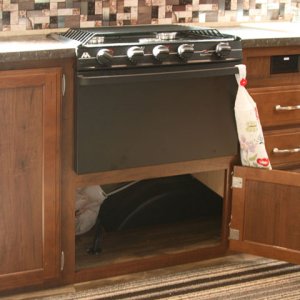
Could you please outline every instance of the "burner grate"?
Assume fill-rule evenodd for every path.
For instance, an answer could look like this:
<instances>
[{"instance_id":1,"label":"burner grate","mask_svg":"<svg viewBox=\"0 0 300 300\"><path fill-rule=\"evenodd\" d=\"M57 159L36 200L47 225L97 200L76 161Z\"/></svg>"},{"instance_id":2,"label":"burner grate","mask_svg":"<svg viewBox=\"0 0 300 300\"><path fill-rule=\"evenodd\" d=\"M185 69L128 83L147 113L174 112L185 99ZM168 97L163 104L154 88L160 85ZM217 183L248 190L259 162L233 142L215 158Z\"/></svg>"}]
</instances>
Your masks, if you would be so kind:
<instances>
[{"instance_id":1,"label":"burner grate","mask_svg":"<svg viewBox=\"0 0 300 300\"><path fill-rule=\"evenodd\" d=\"M226 36L218 31L217 29L194 29L192 30L179 32L179 35L184 38L206 38L210 38L212 39L217 37L218 38L225 38Z\"/></svg>"},{"instance_id":2,"label":"burner grate","mask_svg":"<svg viewBox=\"0 0 300 300\"><path fill-rule=\"evenodd\" d=\"M85 30L77 29L69 29L69 30L62 34L61 34L62 36L70 39L75 40L82 43L82 44L84 43L93 37L95 34L94 32L90 32Z\"/></svg>"}]
</instances>

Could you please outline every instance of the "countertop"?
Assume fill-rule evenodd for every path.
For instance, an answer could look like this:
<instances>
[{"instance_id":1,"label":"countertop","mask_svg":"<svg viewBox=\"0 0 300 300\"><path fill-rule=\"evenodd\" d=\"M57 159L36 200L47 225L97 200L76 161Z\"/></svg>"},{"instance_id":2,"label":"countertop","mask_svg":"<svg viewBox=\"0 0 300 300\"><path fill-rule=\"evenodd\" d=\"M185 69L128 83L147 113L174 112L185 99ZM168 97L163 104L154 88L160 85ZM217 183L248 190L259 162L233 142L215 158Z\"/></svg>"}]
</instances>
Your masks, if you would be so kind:
<instances>
[{"instance_id":1,"label":"countertop","mask_svg":"<svg viewBox=\"0 0 300 300\"><path fill-rule=\"evenodd\" d=\"M42 35L37 35L12 36L8 37L0 37L0 63L3 63L15 61L23 61L43 59L53 59L73 57L75 56L75 52L76 44L72 42L64 42L58 41L52 38L47 35Z\"/></svg>"},{"instance_id":2,"label":"countertop","mask_svg":"<svg viewBox=\"0 0 300 300\"><path fill-rule=\"evenodd\" d=\"M264 23L245 23L238 26L228 27L221 27L217 28L222 32L238 36L242 38L242 42L243 48L264 47L289 46L300 46L300 23L286 22L268 22Z\"/></svg>"},{"instance_id":3,"label":"countertop","mask_svg":"<svg viewBox=\"0 0 300 300\"><path fill-rule=\"evenodd\" d=\"M44 34L35 35L26 35L20 36L0 36L0 63L5 63L13 61L31 60L44 59L74 57L76 45L72 42L60 42ZM300 46L300 23L282 22L269 23L250 23L240 24L233 26L223 26L218 25L217 27L220 32L235 35L241 37L243 48L262 47L285 46ZM203 27L203 23L198 25Z\"/></svg>"}]
</instances>

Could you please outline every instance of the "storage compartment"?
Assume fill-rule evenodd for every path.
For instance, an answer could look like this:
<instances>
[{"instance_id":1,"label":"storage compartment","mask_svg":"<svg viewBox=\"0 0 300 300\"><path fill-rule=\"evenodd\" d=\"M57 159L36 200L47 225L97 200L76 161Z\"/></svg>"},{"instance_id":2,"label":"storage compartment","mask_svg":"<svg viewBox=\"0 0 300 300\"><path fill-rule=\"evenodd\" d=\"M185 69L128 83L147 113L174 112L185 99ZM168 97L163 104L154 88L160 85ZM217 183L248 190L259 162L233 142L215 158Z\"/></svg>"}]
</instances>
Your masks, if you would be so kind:
<instances>
[{"instance_id":1,"label":"storage compartment","mask_svg":"<svg viewBox=\"0 0 300 300\"><path fill-rule=\"evenodd\" d=\"M290 73L300 72L299 71L299 55L279 55L277 56L271 56L271 74Z\"/></svg>"},{"instance_id":2,"label":"storage compartment","mask_svg":"<svg viewBox=\"0 0 300 300\"><path fill-rule=\"evenodd\" d=\"M134 262L143 259L155 259L155 257L171 256L177 253L184 253L188 257L189 253L194 256L196 252L201 256L201 250L220 246L222 233L222 221L224 206L225 170L218 170L203 173L182 175L143 180L134 182L101 186L107 197L101 205L96 225L89 232L76 236L76 267L77 271L89 268L111 266L130 262L133 266Z\"/></svg>"}]
</instances>

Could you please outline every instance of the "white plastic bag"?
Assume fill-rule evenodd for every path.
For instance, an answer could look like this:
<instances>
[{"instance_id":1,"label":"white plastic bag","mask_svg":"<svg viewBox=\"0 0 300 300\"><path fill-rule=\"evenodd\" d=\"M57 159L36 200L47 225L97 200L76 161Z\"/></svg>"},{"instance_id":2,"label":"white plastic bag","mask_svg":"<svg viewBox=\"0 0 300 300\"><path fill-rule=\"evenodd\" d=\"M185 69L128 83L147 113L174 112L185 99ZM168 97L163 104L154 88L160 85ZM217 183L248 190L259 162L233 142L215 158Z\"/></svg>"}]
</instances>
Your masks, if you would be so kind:
<instances>
[{"instance_id":1,"label":"white plastic bag","mask_svg":"<svg viewBox=\"0 0 300 300\"><path fill-rule=\"evenodd\" d=\"M106 195L100 186L96 185L97 186L90 186L83 188L77 189L76 193L75 206L75 231L76 235L82 234L88 231L93 227L96 222L99 210L101 205L106 198Z\"/></svg>"},{"instance_id":2,"label":"white plastic bag","mask_svg":"<svg viewBox=\"0 0 300 300\"><path fill-rule=\"evenodd\" d=\"M238 89L235 104L235 115L239 141L240 145L240 150L241 162L243 166L247 166L254 167L271 169L271 165L266 151L263 133L258 113L256 104L245 88L246 82L246 65L237 65L240 73L235 76L238 84Z\"/></svg>"}]
</instances>

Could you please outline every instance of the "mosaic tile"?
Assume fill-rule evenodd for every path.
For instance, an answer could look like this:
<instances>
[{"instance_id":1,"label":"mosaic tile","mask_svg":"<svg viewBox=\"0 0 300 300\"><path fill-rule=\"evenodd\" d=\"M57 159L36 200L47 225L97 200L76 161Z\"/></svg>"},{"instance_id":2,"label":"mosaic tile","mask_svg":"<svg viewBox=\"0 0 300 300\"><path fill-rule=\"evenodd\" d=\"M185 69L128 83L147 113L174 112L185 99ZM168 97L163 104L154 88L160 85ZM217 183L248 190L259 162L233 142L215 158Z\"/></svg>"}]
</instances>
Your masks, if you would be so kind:
<instances>
[{"instance_id":1,"label":"mosaic tile","mask_svg":"<svg viewBox=\"0 0 300 300\"><path fill-rule=\"evenodd\" d=\"M226 11L227 10L231 10L231 1L229 0L225 0L225 5L224 10Z\"/></svg>"},{"instance_id":2,"label":"mosaic tile","mask_svg":"<svg viewBox=\"0 0 300 300\"><path fill-rule=\"evenodd\" d=\"M137 20L138 24L150 24L151 22L151 11L152 13L151 7L147 6L144 6L138 9L138 18Z\"/></svg>"},{"instance_id":3,"label":"mosaic tile","mask_svg":"<svg viewBox=\"0 0 300 300\"><path fill-rule=\"evenodd\" d=\"M124 0L124 6L128 7L137 6L138 4L138 0ZM153 0L152 0L152 2L155 1ZM155 4L151 4L153 5Z\"/></svg>"},{"instance_id":4,"label":"mosaic tile","mask_svg":"<svg viewBox=\"0 0 300 300\"><path fill-rule=\"evenodd\" d=\"M128 11L129 8L125 7L127 8L124 7L124 2L122 1L118 1L117 8L117 13L120 13Z\"/></svg>"},{"instance_id":5,"label":"mosaic tile","mask_svg":"<svg viewBox=\"0 0 300 300\"><path fill-rule=\"evenodd\" d=\"M165 18L165 14L166 10L165 11L165 6L159 6L158 9L158 19L164 19Z\"/></svg>"},{"instance_id":6,"label":"mosaic tile","mask_svg":"<svg viewBox=\"0 0 300 300\"><path fill-rule=\"evenodd\" d=\"M58 28L58 17L56 16L51 16L49 19L50 22L49 25L50 28Z\"/></svg>"},{"instance_id":7,"label":"mosaic tile","mask_svg":"<svg viewBox=\"0 0 300 300\"><path fill-rule=\"evenodd\" d=\"M112 0L111 2L110 0L110 7L109 5L110 10L110 14L115 14L117 11L117 2L116 0Z\"/></svg>"},{"instance_id":8,"label":"mosaic tile","mask_svg":"<svg viewBox=\"0 0 300 300\"><path fill-rule=\"evenodd\" d=\"M281 20L290 20L293 18L300 18L300 0L19 0L0 0L0 31L7 31L54 28L86 27L135 25L138 24L156 24L212 22L231 22Z\"/></svg>"},{"instance_id":9,"label":"mosaic tile","mask_svg":"<svg viewBox=\"0 0 300 300\"><path fill-rule=\"evenodd\" d=\"M57 2L57 7L61 9L62 9L66 8L66 4L61 2L59 2L58 4Z\"/></svg>"},{"instance_id":10,"label":"mosaic tile","mask_svg":"<svg viewBox=\"0 0 300 300\"><path fill-rule=\"evenodd\" d=\"M151 14L151 18L153 19L157 19L158 17L158 6L152 6Z\"/></svg>"},{"instance_id":11,"label":"mosaic tile","mask_svg":"<svg viewBox=\"0 0 300 300\"><path fill-rule=\"evenodd\" d=\"M87 10L88 16L96 15L95 14L95 3L93 2L88 2L88 12Z\"/></svg>"},{"instance_id":12,"label":"mosaic tile","mask_svg":"<svg viewBox=\"0 0 300 300\"><path fill-rule=\"evenodd\" d=\"M5 25L10 25L10 12L7 11L3 11L2 16L2 24Z\"/></svg>"},{"instance_id":13,"label":"mosaic tile","mask_svg":"<svg viewBox=\"0 0 300 300\"><path fill-rule=\"evenodd\" d=\"M135 24L137 23L138 15L138 8L136 7L132 7L131 10L131 19L133 22L137 22Z\"/></svg>"},{"instance_id":14,"label":"mosaic tile","mask_svg":"<svg viewBox=\"0 0 300 300\"><path fill-rule=\"evenodd\" d=\"M12 11L10 14L10 25L18 25L19 23L19 16L18 11Z\"/></svg>"},{"instance_id":15,"label":"mosaic tile","mask_svg":"<svg viewBox=\"0 0 300 300\"><path fill-rule=\"evenodd\" d=\"M74 12L72 8L67 8L59 9L58 7L58 16L70 16L74 14Z\"/></svg>"},{"instance_id":16,"label":"mosaic tile","mask_svg":"<svg viewBox=\"0 0 300 300\"><path fill-rule=\"evenodd\" d=\"M102 1L95 1L95 14L101 14L102 12Z\"/></svg>"},{"instance_id":17,"label":"mosaic tile","mask_svg":"<svg viewBox=\"0 0 300 300\"><path fill-rule=\"evenodd\" d=\"M3 3L2 9L4 10L2 11L18 11L19 7L18 9L18 4L10 3Z\"/></svg>"},{"instance_id":18,"label":"mosaic tile","mask_svg":"<svg viewBox=\"0 0 300 300\"><path fill-rule=\"evenodd\" d=\"M50 7L50 3L48 2L46 3L35 3L34 6L34 10L38 10L49 9Z\"/></svg>"},{"instance_id":19,"label":"mosaic tile","mask_svg":"<svg viewBox=\"0 0 300 300\"><path fill-rule=\"evenodd\" d=\"M175 5L177 6L173 6L173 10L171 11L176 12L181 11L185 11L186 7L183 5Z\"/></svg>"}]
</instances>

